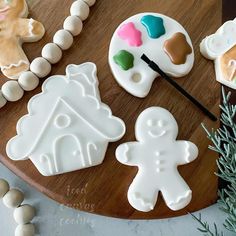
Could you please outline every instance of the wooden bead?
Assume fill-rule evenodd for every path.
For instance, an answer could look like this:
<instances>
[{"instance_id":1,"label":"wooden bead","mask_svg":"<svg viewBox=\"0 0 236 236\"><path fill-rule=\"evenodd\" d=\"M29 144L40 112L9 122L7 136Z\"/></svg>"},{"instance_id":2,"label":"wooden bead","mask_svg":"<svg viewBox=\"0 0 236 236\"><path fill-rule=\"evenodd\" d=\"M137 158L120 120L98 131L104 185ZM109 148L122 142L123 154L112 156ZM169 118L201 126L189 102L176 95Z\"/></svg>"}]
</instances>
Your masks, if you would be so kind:
<instances>
[{"instance_id":1,"label":"wooden bead","mask_svg":"<svg viewBox=\"0 0 236 236\"><path fill-rule=\"evenodd\" d=\"M1 108L6 105L7 101L3 95L0 89L0 108Z\"/></svg>"},{"instance_id":2,"label":"wooden bead","mask_svg":"<svg viewBox=\"0 0 236 236\"><path fill-rule=\"evenodd\" d=\"M70 11L71 15L73 15L77 16L83 21L87 19L89 15L90 10L88 4L87 4L82 0L78 0L74 2L71 6Z\"/></svg>"},{"instance_id":3,"label":"wooden bead","mask_svg":"<svg viewBox=\"0 0 236 236\"><path fill-rule=\"evenodd\" d=\"M61 30L57 31L53 38L53 42L59 46L62 50L66 50L70 48L72 46L73 42L73 36L68 31L63 29L64 30Z\"/></svg>"},{"instance_id":4,"label":"wooden bead","mask_svg":"<svg viewBox=\"0 0 236 236\"><path fill-rule=\"evenodd\" d=\"M21 87L22 88L26 91L31 91L35 89L38 85L39 83L39 79L33 72L29 71L25 72L23 72L20 76L18 80L18 82Z\"/></svg>"},{"instance_id":5,"label":"wooden bead","mask_svg":"<svg viewBox=\"0 0 236 236\"><path fill-rule=\"evenodd\" d=\"M21 99L24 93L24 90L22 89L17 81L7 81L2 87L2 93L6 100L13 102L17 101Z\"/></svg>"},{"instance_id":6,"label":"wooden bead","mask_svg":"<svg viewBox=\"0 0 236 236\"><path fill-rule=\"evenodd\" d=\"M52 64L57 64L55 63L59 62L62 57L62 52L60 48L54 43L49 43L45 45L42 50L42 57L43 57L47 60Z\"/></svg>"},{"instance_id":7,"label":"wooden bead","mask_svg":"<svg viewBox=\"0 0 236 236\"><path fill-rule=\"evenodd\" d=\"M7 181L3 179L0 179L0 198L2 198L9 190L9 185Z\"/></svg>"},{"instance_id":8,"label":"wooden bead","mask_svg":"<svg viewBox=\"0 0 236 236\"><path fill-rule=\"evenodd\" d=\"M93 6L95 4L96 0L82 0L87 4L88 4L89 7Z\"/></svg>"},{"instance_id":9,"label":"wooden bead","mask_svg":"<svg viewBox=\"0 0 236 236\"><path fill-rule=\"evenodd\" d=\"M74 36L76 36L80 34L82 30L83 26L83 24L80 18L76 16L72 15L74 16L69 16L65 19L64 23L63 28L68 31Z\"/></svg>"},{"instance_id":10,"label":"wooden bead","mask_svg":"<svg viewBox=\"0 0 236 236\"><path fill-rule=\"evenodd\" d=\"M30 70L37 76L40 78L46 77L51 71L51 65L46 59L42 57L37 57L39 58L35 58L32 62L30 66Z\"/></svg>"},{"instance_id":11,"label":"wooden bead","mask_svg":"<svg viewBox=\"0 0 236 236\"><path fill-rule=\"evenodd\" d=\"M16 189L12 189L6 193L3 198L3 201L4 205L8 207L9 208L15 208L19 206L23 201L24 199L24 195L20 190Z\"/></svg>"},{"instance_id":12,"label":"wooden bead","mask_svg":"<svg viewBox=\"0 0 236 236\"><path fill-rule=\"evenodd\" d=\"M15 232L15 236L34 236L35 234L35 229L34 225L30 223L31 224L18 225L16 228Z\"/></svg>"},{"instance_id":13,"label":"wooden bead","mask_svg":"<svg viewBox=\"0 0 236 236\"><path fill-rule=\"evenodd\" d=\"M16 222L16 223L21 224L26 224L30 222L35 216L35 210L33 206L25 204L27 205L23 205L19 207L14 210L14 214L13 215Z\"/></svg>"}]
</instances>

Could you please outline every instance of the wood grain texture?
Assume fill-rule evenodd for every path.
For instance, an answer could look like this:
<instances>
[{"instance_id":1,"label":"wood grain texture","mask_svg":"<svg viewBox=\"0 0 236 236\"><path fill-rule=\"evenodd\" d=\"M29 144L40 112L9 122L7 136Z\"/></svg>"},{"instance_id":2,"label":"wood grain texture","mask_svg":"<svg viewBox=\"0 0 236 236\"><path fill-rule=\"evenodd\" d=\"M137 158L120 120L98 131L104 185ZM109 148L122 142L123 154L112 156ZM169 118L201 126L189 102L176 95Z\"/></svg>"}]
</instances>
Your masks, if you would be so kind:
<instances>
[{"instance_id":1,"label":"wood grain texture","mask_svg":"<svg viewBox=\"0 0 236 236\"><path fill-rule=\"evenodd\" d=\"M0 111L0 160L11 170L30 184L51 198L67 206L81 210L109 216L134 219L145 219L171 217L184 214L204 208L214 203L217 198L218 181L214 173L216 169L215 161L216 155L207 149L209 142L200 125L202 121L209 127L217 127L219 123L213 123L174 89L160 78L155 81L149 95L144 99L135 98L124 91L115 81L110 71L107 60L109 43L115 29L121 22L130 16L140 12L151 11L162 13L174 18L186 28L193 42L196 57L194 68L188 76L178 79L177 82L208 107L214 114L219 115L220 87L215 80L214 70L212 62L204 59L199 53L199 43L205 36L215 32L221 24L222 8L221 0L134 0L130 1L124 0L115 1L107 0L98 0L96 4L92 9L89 17L80 36L76 37L72 48L65 52L61 61L53 67L52 74L65 74L65 68L68 63L78 64L88 61L97 63L99 80L102 100L110 106L114 114L124 120L127 126L127 132L124 138L119 142L110 144L103 165L54 177L42 177L30 161L13 162L6 157L5 146L8 140L15 135L15 126L18 119L27 112L26 106L30 96L40 92L40 88L26 94L21 101L9 104ZM191 140L199 146L200 153L199 158L191 164L179 168L180 172L193 191L193 198L191 203L187 208L177 212L169 211L160 196L156 208L152 212L146 213L135 211L129 204L126 196L128 188L137 171L135 167L125 166L116 161L114 154L117 146L121 143L134 140L134 124L139 114L146 108L151 106L161 106L171 111L176 118L179 125L179 139ZM61 28L64 19L68 14L72 0L57 0L47 1L43 0L34 2L31 8L31 15L45 24L46 35L40 42L23 46L30 59L39 56L42 46L51 40L56 30Z\"/></svg>"}]
</instances>

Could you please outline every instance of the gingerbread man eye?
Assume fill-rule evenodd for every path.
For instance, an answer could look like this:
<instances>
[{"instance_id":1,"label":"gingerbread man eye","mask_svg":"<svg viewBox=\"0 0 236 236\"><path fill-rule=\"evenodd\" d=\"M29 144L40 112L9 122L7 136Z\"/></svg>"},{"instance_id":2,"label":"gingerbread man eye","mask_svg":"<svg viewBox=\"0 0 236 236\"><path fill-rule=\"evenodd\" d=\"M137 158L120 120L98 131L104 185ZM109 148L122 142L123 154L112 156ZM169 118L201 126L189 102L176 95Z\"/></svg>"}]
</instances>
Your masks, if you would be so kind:
<instances>
[{"instance_id":1,"label":"gingerbread man eye","mask_svg":"<svg viewBox=\"0 0 236 236\"><path fill-rule=\"evenodd\" d=\"M152 119L149 119L147 122L148 127L152 127L156 125L156 121Z\"/></svg>"},{"instance_id":2,"label":"gingerbread man eye","mask_svg":"<svg viewBox=\"0 0 236 236\"><path fill-rule=\"evenodd\" d=\"M157 120L151 119L147 121L147 125L150 127L155 127L156 126L160 128L164 127L165 125L165 121L161 120Z\"/></svg>"},{"instance_id":3,"label":"gingerbread man eye","mask_svg":"<svg viewBox=\"0 0 236 236\"><path fill-rule=\"evenodd\" d=\"M165 125L165 121L161 120L158 120L157 124L159 128L160 127L166 126Z\"/></svg>"}]
</instances>

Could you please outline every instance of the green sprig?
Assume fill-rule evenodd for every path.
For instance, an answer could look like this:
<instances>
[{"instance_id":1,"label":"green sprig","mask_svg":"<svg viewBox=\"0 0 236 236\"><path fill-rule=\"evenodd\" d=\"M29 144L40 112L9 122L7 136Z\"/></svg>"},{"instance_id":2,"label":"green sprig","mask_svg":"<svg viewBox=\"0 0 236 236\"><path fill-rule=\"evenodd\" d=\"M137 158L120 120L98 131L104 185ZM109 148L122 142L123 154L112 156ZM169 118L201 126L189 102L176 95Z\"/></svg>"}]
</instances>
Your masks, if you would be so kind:
<instances>
[{"instance_id":1,"label":"green sprig","mask_svg":"<svg viewBox=\"0 0 236 236\"><path fill-rule=\"evenodd\" d=\"M234 119L236 112L236 105L233 105L229 102L231 94L230 91L226 96L224 88L222 88L222 93L223 101L221 106L220 104L221 114L221 121L223 126L215 131L213 128L210 132L202 123L202 126L205 131L207 135L208 139L210 139L213 145L209 145L209 149L214 151L219 154L219 159L216 161L218 169L218 173L215 173L216 175L227 183L227 187L218 192L219 198L220 210L226 213L227 217L223 225L226 230L236 233L236 124ZM214 231L211 230L209 225L207 222L203 222L201 216L197 217L191 213L192 216L202 227L197 229L205 235L203 236L224 236L223 232L219 232L215 223L214 224Z\"/></svg>"},{"instance_id":2,"label":"green sprig","mask_svg":"<svg viewBox=\"0 0 236 236\"><path fill-rule=\"evenodd\" d=\"M214 232L211 228L210 230L210 227L208 223L203 221L200 213L198 217L193 214L191 214L194 219L200 224L201 228L197 228L199 232L200 231L205 236L224 236L223 232L219 232L216 224L214 222Z\"/></svg>"}]
</instances>

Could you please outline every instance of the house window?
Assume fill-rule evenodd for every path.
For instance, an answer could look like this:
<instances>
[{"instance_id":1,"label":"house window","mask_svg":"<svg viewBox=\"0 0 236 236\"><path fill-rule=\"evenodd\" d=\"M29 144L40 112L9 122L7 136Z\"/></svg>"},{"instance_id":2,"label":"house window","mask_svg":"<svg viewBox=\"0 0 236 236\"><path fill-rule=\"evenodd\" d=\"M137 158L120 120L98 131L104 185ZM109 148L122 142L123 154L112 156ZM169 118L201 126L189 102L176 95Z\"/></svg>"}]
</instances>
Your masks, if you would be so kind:
<instances>
[{"instance_id":1,"label":"house window","mask_svg":"<svg viewBox=\"0 0 236 236\"><path fill-rule=\"evenodd\" d=\"M55 118L55 122L54 123L57 128L62 128L60 129L64 128L67 128L71 123L71 119L68 115L64 114L60 114Z\"/></svg>"}]
</instances>

